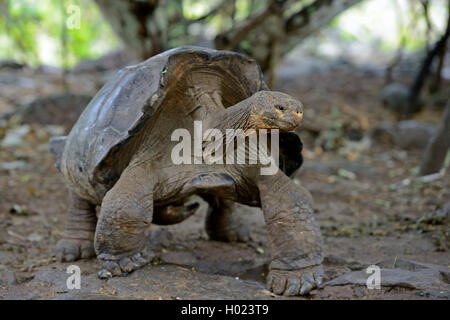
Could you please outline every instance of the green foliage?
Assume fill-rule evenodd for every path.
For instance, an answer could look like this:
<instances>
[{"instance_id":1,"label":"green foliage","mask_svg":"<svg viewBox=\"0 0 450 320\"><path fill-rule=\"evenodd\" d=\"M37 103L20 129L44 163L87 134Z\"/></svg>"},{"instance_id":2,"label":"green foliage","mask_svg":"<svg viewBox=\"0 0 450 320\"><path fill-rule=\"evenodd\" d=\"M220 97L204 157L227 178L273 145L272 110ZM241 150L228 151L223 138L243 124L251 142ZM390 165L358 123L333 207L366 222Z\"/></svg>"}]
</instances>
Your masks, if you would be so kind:
<instances>
[{"instance_id":1,"label":"green foliage","mask_svg":"<svg viewBox=\"0 0 450 320\"><path fill-rule=\"evenodd\" d=\"M118 42L110 27L104 20L94 2L89 0L7 0L0 3L0 47L4 48L0 53L0 59L9 58L32 65L37 65L42 63L67 67L72 66L80 59L97 57L117 46ZM67 22L71 14L67 10L69 5L74 5L80 7L80 28L68 29Z\"/></svg>"},{"instance_id":2,"label":"green foliage","mask_svg":"<svg viewBox=\"0 0 450 320\"><path fill-rule=\"evenodd\" d=\"M431 30L427 30L427 23L423 8L419 0L366 0L353 7L339 16L330 23L330 27L336 29L343 41L350 42L371 43L376 45L382 51L388 53L396 50L401 46L406 50L411 52L421 49L426 45L435 42L443 34L447 17L447 0L429 0L429 17L431 24Z\"/></svg>"},{"instance_id":3,"label":"green foliage","mask_svg":"<svg viewBox=\"0 0 450 320\"><path fill-rule=\"evenodd\" d=\"M36 26L42 18L42 13L39 12L36 7L28 6L20 7L20 4L16 1L15 3L7 1L6 3L2 3L0 9L3 13L0 17L0 30L4 31L0 35L0 44L3 49L2 53L7 56L10 56L17 52L18 56L18 60L28 60L32 61L37 59L37 44L33 36L34 31Z\"/></svg>"},{"instance_id":4,"label":"green foliage","mask_svg":"<svg viewBox=\"0 0 450 320\"><path fill-rule=\"evenodd\" d=\"M119 44L110 27L101 14L94 0L0 0L0 59L9 58L32 65L47 64L65 67L71 67L81 59L99 57ZM447 7L446 0L430 0L430 17L432 28L428 33L425 16L419 0L366 0L355 6L332 21L330 27L336 29L343 45L355 42L369 44L383 52L393 52L400 46L410 51L422 48L427 44L433 43L442 33ZM200 35L212 38L216 35L231 28L268 5L269 0L234 0L234 10L231 1L219 0L160 0L161 9L167 13L157 16L170 26L167 34L169 47L195 43L196 37ZM285 19L316 0L298 0L289 2L283 13ZM247 36L239 45L240 50L250 53L257 38L258 29ZM68 27L68 21L74 13L68 12L69 7L74 5L80 8L80 27L75 29ZM188 20L196 20L212 11L216 13L197 23L184 23ZM178 20L173 18L181 16Z\"/></svg>"}]
</instances>

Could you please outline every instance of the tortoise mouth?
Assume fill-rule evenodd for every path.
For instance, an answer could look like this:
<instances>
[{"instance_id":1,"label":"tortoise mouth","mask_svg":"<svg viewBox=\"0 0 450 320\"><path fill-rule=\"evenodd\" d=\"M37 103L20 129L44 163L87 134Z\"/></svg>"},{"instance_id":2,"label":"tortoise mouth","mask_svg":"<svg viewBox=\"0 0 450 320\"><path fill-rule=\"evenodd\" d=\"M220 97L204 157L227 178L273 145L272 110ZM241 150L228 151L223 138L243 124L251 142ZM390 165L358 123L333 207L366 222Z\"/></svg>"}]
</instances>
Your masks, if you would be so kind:
<instances>
[{"instance_id":1,"label":"tortoise mouth","mask_svg":"<svg viewBox=\"0 0 450 320\"><path fill-rule=\"evenodd\" d=\"M301 123L302 119L302 117L300 117L294 118L294 116L292 120L285 120L277 118L278 119L267 119L267 118L262 121L262 126L259 127L259 129L277 129L282 132L286 132L291 131L298 127Z\"/></svg>"}]
</instances>

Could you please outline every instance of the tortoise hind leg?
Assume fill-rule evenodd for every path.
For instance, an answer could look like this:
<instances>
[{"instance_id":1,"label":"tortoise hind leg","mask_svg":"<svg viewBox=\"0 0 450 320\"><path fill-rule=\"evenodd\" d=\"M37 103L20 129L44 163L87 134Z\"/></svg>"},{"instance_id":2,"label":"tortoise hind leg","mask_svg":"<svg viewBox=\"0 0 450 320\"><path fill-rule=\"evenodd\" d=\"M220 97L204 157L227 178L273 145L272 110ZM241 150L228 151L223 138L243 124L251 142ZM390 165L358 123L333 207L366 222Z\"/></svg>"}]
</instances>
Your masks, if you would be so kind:
<instances>
[{"instance_id":1,"label":"tortoise hind leg","mask_svg":"<svg viewBox=\"0 0 450 320\"><path fill-rule=\"evenodd\" d=\"M95 253L93 243L97 219L95 209L95 205L80 197L72 191L70 191L70 196L69 215L63 238L57 243L57 259L62 262L68 262L86 258L94 257Z\"/></svg>"},{"instance_id":2,"label":"tortoise hind leg","mask_svg":"<svg viewBox=\"0 0 450 320\"><path fill-rule=\"evenodd\" d=\"M153 211L153 183L147 176L144 169L139 167L135 167L126 169L112 189L109 190L102 201L100 217L97 226L94 245L98 258L102 263L105 269L100 271L99 277L119 276L135 270L145 265L155 258L154 254L146 247L146 232L149 228L152 221Z\"/></svg>"},{"instance_id":3,"label":"tortoise hind leg","mask_svg":"<svg viewBox=\"0 0 450 320\"><path fill-rule=\"evenodd\" d=\"M211 239L214 240L228 242L246 242L250 240L250 234L248 228L238 219L233 211L234 206L232 201L222 199L212 196L204 196L204 199L208 202L209 206L205 226L206 231Z\"/></svg>"}]
</instances>

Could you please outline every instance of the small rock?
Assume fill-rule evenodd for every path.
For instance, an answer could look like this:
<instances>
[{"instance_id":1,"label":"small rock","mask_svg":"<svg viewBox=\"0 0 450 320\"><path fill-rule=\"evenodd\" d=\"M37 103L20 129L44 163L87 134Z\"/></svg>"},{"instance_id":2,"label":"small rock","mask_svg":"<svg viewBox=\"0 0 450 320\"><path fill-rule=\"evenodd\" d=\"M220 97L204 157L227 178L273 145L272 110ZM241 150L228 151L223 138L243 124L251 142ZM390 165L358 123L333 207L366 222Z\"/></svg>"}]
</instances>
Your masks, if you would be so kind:
<instances>
[{"instance_id":1,"label":"small rock","mask_svg":"<svg viewBox=\"0 0 450 320\"><path fill-rule=\"evenodd\" d=\"M434 136L436 129L433 125L425 122L413 120L404 120L406 121L394 122L383 122L374 129L371 135L373 140L383 143L393 144L405 149L424 149L427 145L429 140Z\"/></svg>"},{"instance_id":2,"label":"small rock","mask_svg":"<svg viewBox=\"0 0 450 320\"><path fill-rule=\"evenodd\" d=\"M20 117L24 123L36 123L46 125L58 126L64 128L62 133L60 128L46 126L46 128L50 135L59 135L70 130L92 98L91 96L82 95L73 93L68 93L64 92L36 98L35 100L30 103L21 106L16 113Z\"/></svg>"},{"instance_id":3,"label":"small rock","mask_svg":"<svg viewBox=\"0 0 450 320\"><path fill-rule=\"evenodd\" d=\"M423 223L435 225L443 225L447 223L448 220L449 222L450 216L450 201L446 203L440 208L439 208L433 212L427 214L423 217L418 220L419 223Z\"/></svg>"},{"instance_id":4,"label":"small rock","mask_svg":"<svg viewBox=\"0 0 450 320\"><path fill-rule=\"evenodd\" d=\"M64 134L65 133L65 129L63 126L55 125L47 125L45 128L45 129L51 137L56 136L60 136Z\"/></svg>"},{"instance_id":5,"label":"small rock","mask_svg":"<svg viewBox=\"0 0 450 320\"><path fill-rule=\"evenodd\" d=\"M432 182L437 180L443 177L444 175L444 174L440 172L436 172L438 173L435 173L423 176L419 178L421 182L426 183Z\"/></svg>"},{"instance_id":6,"label":"small rock","mask_svg":"<svg viewBox=\"0 0 450 320\"><path fill-rule=\"evenodd\" d=\"M27 216L31 215L36 214L35 212L31 212L27 207L27 206L22 205L14 204L12 208L10 208L9 212L14 215Z\"/></svg>"},{"instance_id":7,"label":"small rock","mask_svg":"<svg viewBox=\"0 0 450 320\"><path fill-rule=\"evenodd\" d=\"M8 285L6 286L12 285L17 283L17 281L16 276L14 272L8 269L3 265L0 265L0 285Z\"/></svg>"},{"instance_id":8,"label":"small rock","mask_svg":"<svg viewBox=\"0 0 450 320\"><path fill-rule=\"evenodd\" d=\"M111 272L110 272L105 269L103 269L98 272L98 278L104 280L112 278L112 276Z\"/></svg>"},{"instance_id":9,"label":"small rock","mask_svg":"<svg viewBox=\"0 0 450 320\"><path fill-rule=\"evenodd\" d=\"M402 180L401 184L404 186L409 186L411 183L411 179L407 178L403 180Z\"/></svg>"},{"instance_id":10,"label":"small rock","mask_svg":"<svg viewBox=\"0 0 450 320\"><path fill-rule=\"evenodd\" d=\"M430 298L435 299L450 299L450 293L449 291L433 290L423 290L416 292L417 297L418 296Z\"/></svg>"},{"instance_id":11,"label":"small rock","mask_svg":"<svg viewBox=\"0 0 450 320\"><path fill-rule=\"evenodd\" d=\"M355 296L360 297L366 296L365 295L365 293L363 289L359 286L355 286L353 287L353 291L355 295Z\"/></svg>"},{"instance_id":12,"label":"small rock","mask_svg":"<svg viewBox=\"0 0 450 320\"><path fill-rule=\"evenodd\" d=\"M32 242L40 242L43 238L43 236L39 234L35 233L33 233L29 235L27 239Z\"/></svg>"},{"instance_id":13,"label":"small rock","mask_svg":"<svg viewBox=\"0 0 450 320\"><path fill-rule=\"evenodd\" d=\"M445 279L450 272L447 267L430 264L411 261L403 259L398 259L393 261L383 261L375 264L381 268L380 278L381 282L381 286L392 287L400 287L412 289L437 289L449 293L450 287ZM366 286L366 282L369 276L364 269L347 273L325 283L326 286L334 286L353 285Z\"/></svg>"},{"instance_id":14,"label":"small rock","mask_svg":"<svg viewBox=\"0 0 450 320\"><path fill-rule=\"evenodd\" d=\"M3 139L0 145L3 147L18 147L22 146L24 141L23 141L25 136L30 132L30 127L27 125L23 125L15 128L9 131Z\"/></svg>"},{"instance_id":15,"label":"small rock","mask_svg":"<svg viewBox=\"0 0 450 320\"><path fill-rule=\"evenodd\" d=\"M344 178L351 180L355 180L356 178L356 174L351 171L345 170L347 169L339 168L337 174L338 172L338 175Z\"/></svg>"},{"instance_id":16,"label":"small rock","mask_svg":"<svg viewBox=\"0 0 450 320\"><path fill-rule=\"evenodd\" d=\"M5 60L0 60L0 69L21 70L19 69L21 69L25 67L25 65L21 63L15 61L11 59L3 59Z\"/></svg>"},{"instance_id":17,"label":"small rock","mask_svg":"<svg viewBox=\"0 0 450 320\"><path fill-rule=\"evenodd\" d=\"M260 247L257 247L256 250L259 254L264 254L264 249Z\"/></svg>"},{"instance_id":18,"label":"small rock","mask_svg":"<svg viewBox=\"0 0 450 320\"><path fill-rule=\"evenodd\" d=\"M24 161L20 160L15 160L17 161L3 162L1 165L1 169L4 170L8 171L17 170L26 170L30 168L29 164Z\"/></svg>"},{"instance_id":19,"label":"small rock","mask_svg":"<svg viewBox=\"0 0 450 320\"><path fill-rule=\"evenodd\" d=\"M403 84L399 83L391 83L383 88L381 92L381 100L384 106L389 109L395 112L400 113L404 113L407 106L408 97L409 93L409 88Z\"/></svg>"}]
</instances>

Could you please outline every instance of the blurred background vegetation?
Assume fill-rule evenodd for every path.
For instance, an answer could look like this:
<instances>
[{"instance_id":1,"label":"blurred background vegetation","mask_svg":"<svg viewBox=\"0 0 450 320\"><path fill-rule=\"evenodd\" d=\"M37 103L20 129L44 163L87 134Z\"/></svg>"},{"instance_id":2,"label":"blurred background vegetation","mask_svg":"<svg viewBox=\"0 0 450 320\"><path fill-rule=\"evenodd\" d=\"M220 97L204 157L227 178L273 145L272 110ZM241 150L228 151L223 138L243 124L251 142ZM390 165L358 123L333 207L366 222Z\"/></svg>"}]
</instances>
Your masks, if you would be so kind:
<instances>
[{"instance_id":1,"label":"blurred background vegetation","mask_svg":"<svg viewBox=\"0 0 450 320\"><path fill-rule=\"evenodd\" d=\"M91 0L0 0L0 59L10 59L33 66L44 64L62 67L72 67L81 59L98 57L121 45L121 41L102 14L97 3ZM381 54L388 57L394 55L400 46L407 51L419 50L434 43L445 30L447 15L447 0L365 0L345 11L330 23L327 34L319 33L315 45L318 52L327 55L335 54L339 50L330 35L338 38L340 47L358 47L357 54L363 55L365 50L373 50L372 54ZM157 4L161 12L153 15L167 20L159 23L169 23L167 46L172 47L185 44L198 44L211 46L217 35L226 32L264 8L270 1L260 0L239 0L223 2L219 0L185 0L180 1L149 1ZM81 11L80 29L69 29L66 22L70 14L67 8L72 5L78 5ZM283 9L282 15L287 17L313 2L308 0L293 1ZM244 51L253 44L245 38L239 45L240 51ZM181 9L182 17L178 17Z\"/></svg>"},{"instance_id":2,"label":"blurred background vegetation","mask_svg":"<svg viewBox=\"0 0 450 320\"><path fill-rule=\"evenodd\" d=\"M99 56L118 45L118 42L107 23L102 18L98 8L95 3L89 0L66 1L54 0L24 0L16 1L8 0L0 2L2 14L0 18L0 59L11 58L18 62L25 63L35 66L41 64L45 64L57 66L72 66L81 59ZM68 29L65 22L68 16L67 5L74 2L82 8L82 22L79 29Z\"/></svg>"}]
</instances>

